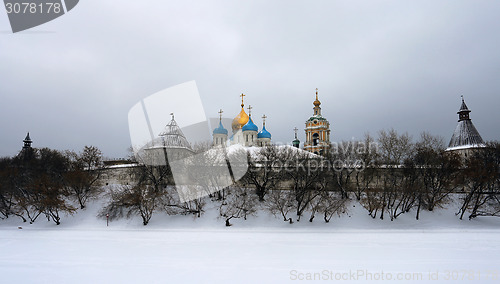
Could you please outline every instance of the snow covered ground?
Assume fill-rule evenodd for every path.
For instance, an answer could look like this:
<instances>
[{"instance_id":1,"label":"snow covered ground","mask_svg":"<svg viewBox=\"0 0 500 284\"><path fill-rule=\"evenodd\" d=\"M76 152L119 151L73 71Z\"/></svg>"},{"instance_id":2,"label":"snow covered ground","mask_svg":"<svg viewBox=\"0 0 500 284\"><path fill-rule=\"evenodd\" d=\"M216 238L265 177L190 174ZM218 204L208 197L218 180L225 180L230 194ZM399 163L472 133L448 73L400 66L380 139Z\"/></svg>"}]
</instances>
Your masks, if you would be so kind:
<instances>
[{"instance_id":1,"label":"snow covered ground","mask_svg":"<svg viewBox=\"0 0 500 284\"><path fill-rule=\"evenodd\" d=\"M432 213L424 212L420 221L414 220L414 215L402 216L395 221L371 219L358 204L351 205L349 216L335 219L327 225L318 216L312 224L305 218L300 223L288 224L272 216L253 217L246 221L234 219L232 227L224 227L224 220L217 219L214 209L199 219L188 216L153 216L150 225L143 227L139 218L112 222L106 228L106 221L95 217L99 207L96 203L83 212L64 218L60 227L40 219L34 225L24 224L17 219L0 220L0 283L256 283L333 282L350 283L391 280L395 283L498 283L500 279L500 218L482 218L459 221L452 210L443 210Z\"/></svg>"}]
</instances>

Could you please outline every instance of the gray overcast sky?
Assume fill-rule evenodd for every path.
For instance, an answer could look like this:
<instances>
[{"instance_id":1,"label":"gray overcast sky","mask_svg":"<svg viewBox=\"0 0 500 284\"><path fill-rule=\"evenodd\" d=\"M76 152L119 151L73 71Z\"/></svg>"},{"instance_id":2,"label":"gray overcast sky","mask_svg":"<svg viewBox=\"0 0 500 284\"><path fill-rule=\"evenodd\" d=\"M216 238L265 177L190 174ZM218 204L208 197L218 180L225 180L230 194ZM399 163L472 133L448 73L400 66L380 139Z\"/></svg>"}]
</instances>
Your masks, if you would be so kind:
<instances>
[{"instance_id":1,"label":"gray overcast sky","mask_svg":"<svg viewBox=\"0 0 500 284\"><path fill-rule=\"evenodd\" d=\"M240 93L247 94L246 103L252 105L256 124L261 126L260 116L265 113L268 117L266 124L275 141L290 142L293 138L293 127L301 129L299 139L304 142L304 122L312 113L315 88L319 88L323 114L330 122L334 141L361 137L366 131L376 135L377 130L393 128L401 132L408 131L415 138L424 130L443 136L448 143L456 125L461 93L465 96L474 123L485 140L499 140L500 102L500 1L290 1L170 1L160 0L140 1L82 0L71 12L49 23L18 34L11 33L6 13L0 11L0 138L0 156L14 155L20 150L25 133L30 130L35 147L80 150L85 145L99 146L107 157L124 157L130 144L127 117L128 110L139 100L168 87L195 79L207 114L215 118L220 107L231 118L239 113Z\"/></svg>"}]
</instances>

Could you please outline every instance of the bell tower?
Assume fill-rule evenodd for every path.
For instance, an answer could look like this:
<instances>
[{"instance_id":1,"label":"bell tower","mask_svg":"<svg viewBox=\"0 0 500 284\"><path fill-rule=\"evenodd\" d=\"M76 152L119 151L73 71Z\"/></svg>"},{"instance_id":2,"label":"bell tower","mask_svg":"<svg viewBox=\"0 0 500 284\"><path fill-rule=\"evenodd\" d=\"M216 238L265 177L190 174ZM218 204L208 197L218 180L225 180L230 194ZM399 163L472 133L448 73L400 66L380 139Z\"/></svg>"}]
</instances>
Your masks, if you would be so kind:
<instances>
[{"instance_id":1,"label":"bell tower","mask_svg":"<svg viewBox=\"0 0 500 284\"><path fill-rule=\"evenodd\" d=\"M316 89L316 98L314 102L313 115L306 122L305 132L306 136L306 140L304 144L304 150L320 155L326 155L330 147L330 125L327 119L322 116L320 107L321 103L318 98L318 89Z\"/></svg>"}]
</instances>

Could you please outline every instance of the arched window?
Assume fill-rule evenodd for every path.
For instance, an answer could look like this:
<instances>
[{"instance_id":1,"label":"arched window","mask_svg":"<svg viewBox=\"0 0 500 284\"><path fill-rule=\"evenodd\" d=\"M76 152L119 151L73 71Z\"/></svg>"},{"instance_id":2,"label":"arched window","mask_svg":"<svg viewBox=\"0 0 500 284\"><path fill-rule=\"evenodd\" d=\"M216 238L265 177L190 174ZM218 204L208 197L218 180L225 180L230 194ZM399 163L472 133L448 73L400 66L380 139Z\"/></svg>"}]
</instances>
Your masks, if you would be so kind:
<instances>
[{"instance_id":1,"label":"arched window","mask_svg":"<svg viewBox=\"0 0 500 284\"><path fill-rule=\"evenodd\" d=\"M314 133L312 137L313 137L313 146L317 146L319 142L319 135L318 133Z\"/></svg>"}]
</instances>

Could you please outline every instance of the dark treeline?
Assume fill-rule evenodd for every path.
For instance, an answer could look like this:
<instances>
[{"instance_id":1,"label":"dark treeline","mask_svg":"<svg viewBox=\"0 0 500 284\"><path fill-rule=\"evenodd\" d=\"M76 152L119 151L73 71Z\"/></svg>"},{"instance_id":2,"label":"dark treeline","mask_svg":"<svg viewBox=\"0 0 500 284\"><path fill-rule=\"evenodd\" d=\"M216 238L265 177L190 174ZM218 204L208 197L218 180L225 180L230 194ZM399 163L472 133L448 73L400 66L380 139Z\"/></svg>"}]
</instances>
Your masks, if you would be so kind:
<instances>
[{"instance_id":1,"label":"dark treeline","mask_svg":"<svg viewBox=\"0 0 500 284\"><path fill-rule=\"evenodd\" d=\"M46 148L37 149L29 147L22 150L20 154L13 158L1 158L0 163L0 218L4 219L13 216L18 216L24 221L35 222L39 217L43 216L59 225L61 221L61 214L73 214L79 206L82 210L90 198L96 197L101 188L98 184L100 171L95 170L101 166L102 159L100 150L95 147L86 146L80 154L70 151L63 152Z\"/></svg>"},{"instance_id":2,"label":"dark treeline","mask_svg":"<svg viewBox=\"0 0 500 284\"><path fill-rule=\"evenodd\" d=\"M479 150L458 152L445 150L443 139L423 132L416 142L406 133L400 134L393 130L379 132L377 139L367 134L362 140L344 141L334 145L324 158L290 147L269 146L242 153L247 158L248 171L235 185L213 192L213 185L223 181L216 171L204 171L192 178L211 182L198 183L198 190L207 192L206 196L193 198L181 203L169 165L151 166L139 162L140 166L130 167L132 182L122 185L99 186L101 154L96 147L87 147L79 154L72 152L60 152L48 149L41 149L0 160L0 218L19 217L32 223L41 215L59 225L62 213L72 214L79 207L83 209L90 198L106 198L107 202L100 212L100 217L107 217L111 220L124 217L140 216L145 226L156 213L185 214L201 217L207 206L216 207L226 226L231 226L231 220L239 218L244 219L261 211L269 212L286 222L292 223L306 220L312 223L317 217L327 223L335 216L345 214L350 201L359 202L371 217L394 220L403 214L412 214L418 221L422 211L433 211L437 208L456 209L457 218L474 218L480 216L500 216L500 143L488 143L487 147ZM210 153L204 145L196 153ZM243 155L232 150L228 155Z\"/></svg>"}]
</instances>

